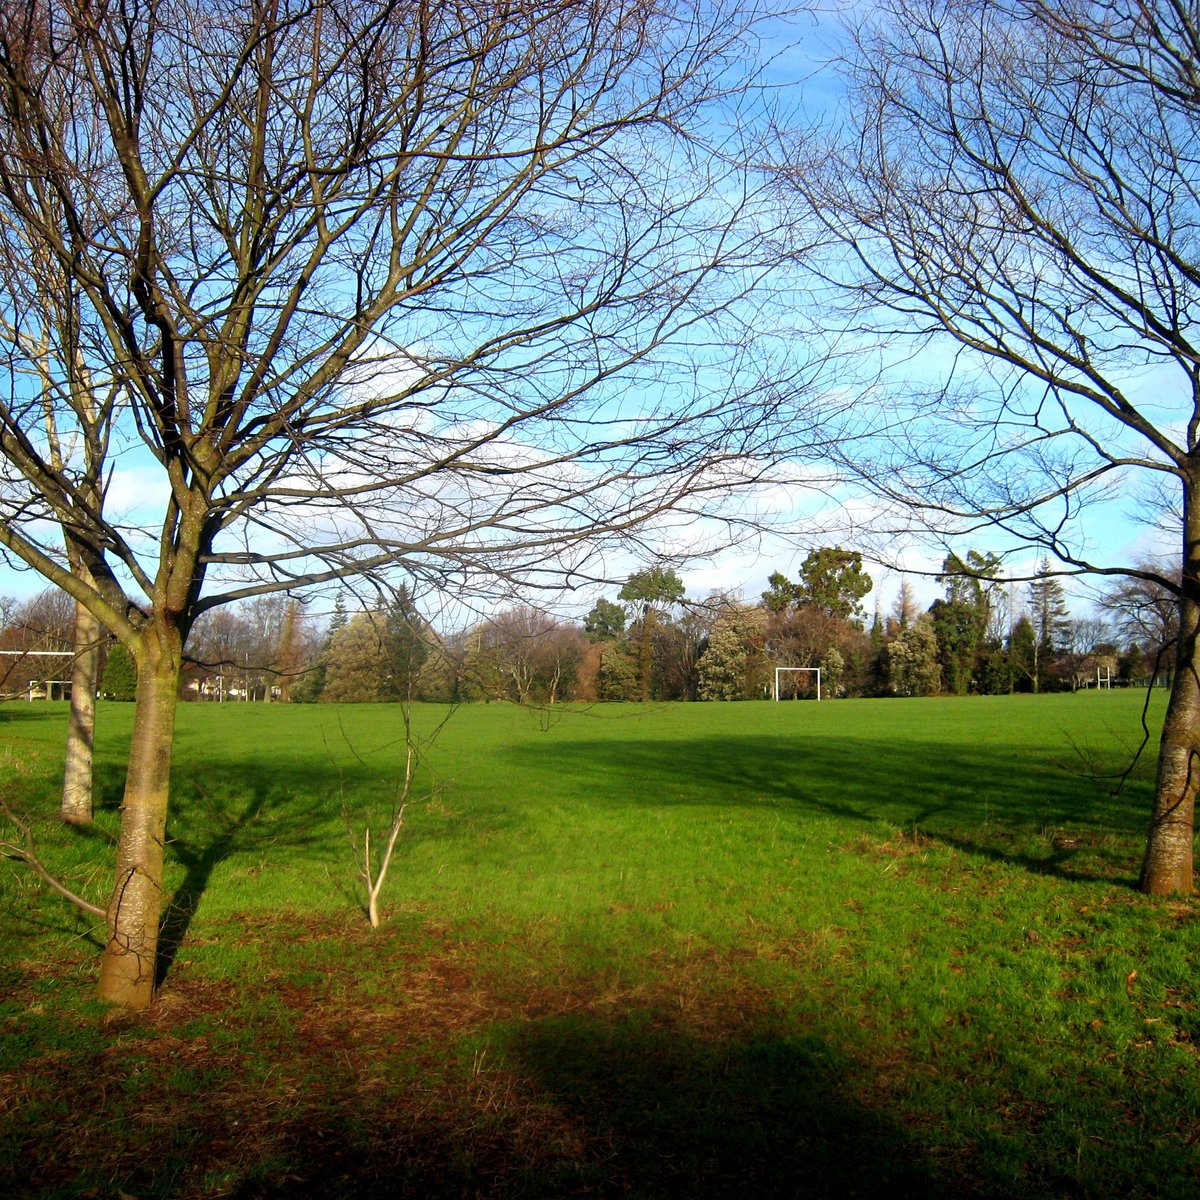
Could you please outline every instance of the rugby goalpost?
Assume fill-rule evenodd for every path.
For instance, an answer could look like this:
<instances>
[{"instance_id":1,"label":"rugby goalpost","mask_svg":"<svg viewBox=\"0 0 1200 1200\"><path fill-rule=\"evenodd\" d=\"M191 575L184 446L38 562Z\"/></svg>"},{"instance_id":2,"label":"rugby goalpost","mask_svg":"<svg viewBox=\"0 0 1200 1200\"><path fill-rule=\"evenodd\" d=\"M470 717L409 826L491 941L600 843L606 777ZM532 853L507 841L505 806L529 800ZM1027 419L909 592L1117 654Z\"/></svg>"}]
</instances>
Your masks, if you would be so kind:
<instances>
[{"instance_id":1,"label":"rugby goalpost","mask_svg":"<svg viewBox=\"0 0 1200 1200\"><path fill-rule=\"evenodd\" d=\"M774 701L779 702L781 698L780 693L780 677L782 673L797 672L812 673L816 675L816 699L819 703L822 698L821 681L822 667L775 667L774 672Z\"/></svg>"}]
</instances>

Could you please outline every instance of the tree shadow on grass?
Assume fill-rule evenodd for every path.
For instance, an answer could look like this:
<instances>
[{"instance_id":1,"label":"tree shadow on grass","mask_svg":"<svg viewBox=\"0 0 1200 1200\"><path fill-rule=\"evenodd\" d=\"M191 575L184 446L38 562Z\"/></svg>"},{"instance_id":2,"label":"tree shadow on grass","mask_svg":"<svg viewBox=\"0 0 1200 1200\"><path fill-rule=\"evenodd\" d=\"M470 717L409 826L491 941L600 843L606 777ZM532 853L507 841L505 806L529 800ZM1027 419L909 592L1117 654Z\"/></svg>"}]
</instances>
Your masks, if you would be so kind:
<instances>
[{"instance_id":1,"label":"tree shadow on grass","mask_svg":"<svg viewBox=\"0 0 1200 1200\"><path fill-rule=\"evenodd\" d=\"M58 722L63 721L67 706L59 702L49 702L5 701L0 703L0 723L28 723L52 720Z\"/></svg>"},{"instance_id":2,"label":"tree shadow on grass","mask_svg":"<svg viewBox=\"0 0 1200 1200\"><path fill-rule=\"evenodd\" d=\"M844 1080L846 1063L820 1037L767 1031L698 1033L654 1009L630 1009L603 1015L561 1015L496 1027L487 1035L487 1047L446 1075L421 1079L377 1108L361 1080L381 1068L378 1061L357 1071L346 1056L305 1095L326 1098L306 1111L293 1128L272 1128L277 1176L244 1181L234 1195L243 1199L300 1195L332 1197L596 1197L673 1198L885 1196L892 1200L947 1194L908 1134L887 1116L867 1110Z\"/></svg>"},{"instance_id":3,"label":"tree shadow on grass","mask_svg":"<svg viewBox=\"0 0 1200 1200\"><path fill-rule=\"evenodd\" d=\"M1150 803L1146 789L1136 784L1115 797L1105 782L1070 773L1058 763L1017 758L1000 746L968 747L953 743L894 744L882 741L821 737L798 739L750 735L725 739L622 742L619 750L583 740L514 746L504 753L561 780L604 777L607 786L603 799L581 787L591 803L624 807L714 806L728 809L768 807L796 819L817 816L865 826L882 822L914 830L946 845L1056 877L1112 882L1115 874L1130 883L1127 842L1143 835ZM1052 834L1063 828L1084 832L1081 842L1092 858L1052 849Z\"/></svg>"},{"instance_id":4,"label":"tree shadow on grass","mask_svg":"<svg viewBox=\"0 0 1200 1200\"><path fill-rule=\"evenodd\" d=\"M108 762L95 762L93 769L93 806L96 811L118 811L122 803L126 773L125 763L119 764Z\"/></svg>"},{"instance_id":5,"label":"tree shadow on grass","mask_svg":"<svg viewBox=\"0 0 1200 1200\"><path fill-rule=\"evenodd\" d=\"M1175 1125L1182 1089L1129 1094L1119 1075L1093 1081L1056 1117L1027 1090L1035 1081L1024 1056L979 1080L905 1051L904 1043L870 1046L835 1023L790 1021L715 990L684 1014L665 994L584 1008L579 994L530 993L540 1017L509 1009L492 1019L471 996L377 1008L323 982L302 984L268 1004L196 987L179 1003L174 1035L129 1045L127 1029L107 1046L88 1025L66 1030L73 1053L39 1054L28 1070L28 1094L10 1122L0 1167L2 1194L183 1196L373 1198L402 1197L520 1200L547 1197L713 1198L960 1197L1157 1195L1191 1199L1196 1180L1185 1119ZM418 962L410 974L393 959L396 989L410 994L429 982ZM1163 1135L1105 1137L1136 1113ZM1047 1046L1040 1070L1074 1075L1076 1068ZM204 1017L237 1036L194 1036L186 1028ZM76 1114L70 1139L55 1135L62 1111ZM980 1030L976 1049L993 1062L996 1048Z\"/></svg>"},{"instance_id":6,"label":"tree shadow on grass","mask_svg":"<svg viewBox=\"0 0 1200 1200\"><path fill-rule=\"evenodd\" d=\"M178 836L170 837L170 855L187 869L184 880L174 892L160 920L155 987L161 987L169 973L210 881L213 870L243 846L247 828L262 814L266 800L262 792L256 789L250 792L240 810L231 816L224 816L220 825L208 831L208 836L194 838L190 841Z\"/></svg>"},{"instance_id":7,"label":"tree shadow on grass","mask_svg":"<svg viewBox=\"0 0 1200 1200\"><path fill-rule=\"evenodd\" d=\"M864 1109L843 1084L845 1065L818 1036L784 1037L763 1032L746 1040L702 1037L635 1012L615 1020L566 1016L519 1026L509 1051L540 1082L550 1100L577 1120L594 1151L591 1174L603 1193L632 1196L863 1196L913 1197L931 1195L931 1174L904 1132L887 1118Z\"/></svg>"}]
</instances>

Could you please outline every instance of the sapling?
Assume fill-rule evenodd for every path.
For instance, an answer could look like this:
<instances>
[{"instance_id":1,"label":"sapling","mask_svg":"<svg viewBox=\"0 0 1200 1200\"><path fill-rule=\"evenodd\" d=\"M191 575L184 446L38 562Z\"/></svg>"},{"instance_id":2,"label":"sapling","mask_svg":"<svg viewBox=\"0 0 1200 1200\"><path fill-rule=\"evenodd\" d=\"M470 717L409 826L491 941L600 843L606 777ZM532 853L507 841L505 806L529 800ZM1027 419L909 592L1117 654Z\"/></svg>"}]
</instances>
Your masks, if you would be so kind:
<instances>
[{"instance_id":1,"label":"sapling","mask_svg":"<svg viewBox=\"0 0 1200 1200\"><path fill-rule=\"evenodd\" d=\"M359 877L366 889L366 912L372 929L380 927L379 898L384 887L409 805L413 802L412 788L421 753L422 746L413 731L411 700L406 700L396 705L401 712L404 731L404 764L401 776L394 781L390 822L381 836L372 837L370 811L360 837L355 830L349 807L343 795L343 812ZM425 748L434 742L455 710L452 706L424 740Z\"/></svg>"},{"instance_id":2,"label":"sapling","mask_svg":"<svg viewBox=\"0 0 1200 1200\"><path fill-rule=\"evenodd\" d=\"M363 829L361 855L357 854L359 875L366 887L368 920L373 929L380 926L378 903L380 894L384 886L411 797L412 780L417 758L413 741L409 737L406 741L405 765L402 780L398 781L393 799L391 821L383 839L383 850L376 864L369 822Z\"/></svg>"}]
</instances>

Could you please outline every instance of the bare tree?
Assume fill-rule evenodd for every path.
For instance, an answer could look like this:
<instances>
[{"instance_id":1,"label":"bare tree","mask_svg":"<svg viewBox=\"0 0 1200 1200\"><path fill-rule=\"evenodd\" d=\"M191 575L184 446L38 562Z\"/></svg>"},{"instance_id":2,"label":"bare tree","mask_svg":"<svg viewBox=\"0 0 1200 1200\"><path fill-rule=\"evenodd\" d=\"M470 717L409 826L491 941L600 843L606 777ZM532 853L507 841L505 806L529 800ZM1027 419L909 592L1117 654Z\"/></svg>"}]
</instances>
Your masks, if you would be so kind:
<instances>
[{"instance_id":1,"label":"bare tree","mask_svg":"<svg viewBox=\"0 0 1200 1200\"><path fill-rule=\"evenodd\" d=\"M857 32L849 57L851 129L830 152L819 177L798 177L798 189L837 249L826 277L850 300L849 327L861 335L893 341L897 332L953 351L945 378L902 386L889 400L877 388L872 431L890 435L891 452L858 467L883 491L949 528L993 523L1054 554L1069 570L1131 573L1174 594L1181 612L1176 673L1162 738L1155 803L1140 885L1148 893L1190 893L1200 705L1200 351L1195 338L1200 269L1195 231L1200 227L1200 28L1190 7L1167 0L1134 4L991 0L887 0ZM1147 519L1169 523L1179 547L1180 575L1094 557L1080 519L1090 502L1128 497L1138 477L1163 501Z\"/></svg>"},{"instance_id":2,"label":"bare tree","mask_svg":"<svg viewBox=\"0 0 1200 1200\"><path fill-rule=\"evenodd\" d=\"M1086 617L1068 621L1062 632L1062 642L1058 666L1073 691L1097 681L1097 669L1107 669L1110 673L1116 664L1115 647L1111 645L1112 628L1104 617Z\"/></svg>"},{"instance_id":3,"label":"bare tree","mask_svg":"<svg viewBox=\"0 0 1200 1200\"><path fill-rule=\"evenodd\" d=\"M72 656L72 628L74 604L66 594L52 586L22 602L13 601L0 632L0 695L13 696L28 693L31 688L40 688L50 680L59 681Z\"/></svg>"},{"instance_id":4,"label":"bare tree","mask_svg":"<svg viewBox=\"0 0 1200 1200\"><path fill-rule=\"evenodd\" d=\"M281 698L286 701L292 698L292 690L304 679L306 672L314 668L319 650L318 638L312 628L302 600L293 598L287 601L276 644L275 665L278 677Z\"/></svg>"},{"instance_id":5,"label":"bare tree","mask_svg":"<svg viewBox=\"0 0 1200 1200\"><path fill-rule=\"evenodd\" d=\"M186 692L193 690L198 697L205 696L272 699L276 694L285 699L290 688L318 654L316 639L308 628L301 601L281 595L263 595L234 605L208 610L192 625L185 662Z\"/></svg>"},{"instance_id":6,"label":"bare tree","mask_svg":"<svg viewBox=\"0 0 1200 1200\"><path fill-rule=\"evenodd\" d=\"M49 587L13 607L6 630L10 637L15 637L28 646L63 652L71 650L74 605L70 597L57 588Z\"/></svg>"},{"instance_id":7,"label":"bare tree","mask_svg":"<svg viewBox=\"0 0 1200 1200\"><path fill-rule=\"evenodd\" d=\"M764 191L744 168L757 11L727 4L507 0L486 5L377 0L356 3L0 1L0 227L43 256L75 301L74 354L57 349L64 386L49 395L64 439L87 421L72 400L89 377L110 379L97 418L127 453L107 470L134 463L155 480L118 516L52 462L35 432L45 413L16 383L25 348L9 337L11 387L0 405L0 451L15 487L0 488L0 546L78 600L130 650L139 688L99 992L123 1006L143 1007L153 996L174 714L185 644L198 617L225 602L318 586L352 574L401 575L436 592L602 575L604 546L647 536L646 523L671 512L720 514L719 496L753 478L782 440L775 413L794 409L802 371L781 372L755 331L768 323L760 290L781 252ZM47 518L68 531L83 571L73 571L47 539Z\"/></svg>"},{"instance_id":8,"label":"bare tree","mask_svg":"<svg viewBox=\"0 0 1200 1200\"><path fill-rule=\"evenodd\" d=\"M538 700L553 704L560 698L563 685L569 682L582 655L585 639L581 630L529 605L518 605L499 611L475 631L475 668L486 690L490 676L491 689L498 698L508 697L524 705Z\"/></svg>"},{"instance_id":9,"label":"bare tree","mask_svg":"<svg viewBox=\"0 0 1200 1200\"><path fill-rule=\"evenodd\" d=\"M1173 646L1178 635L1179 608L1177 572L1173 588L1166 588L1155 580L1174 574L1169 567L1148 561L1141 566L1143 574L1118 581L1100 597L1099 605L1110 617L1118 634L1128 644L1134 645L1149 656L1152 662Z\"/></svg>"},{"instance_id":10,"label":"bare tree","mask_svg":"<svg viewBox=\"0 0 1200 1200\"><path fill-rule=\"evenodd\" d=\"M902 576L899 588L891 610L891 620L895 622L896 629L903 632L919 618L921 611L912 583L906 576Z\"/></svg>"}]
</instances>

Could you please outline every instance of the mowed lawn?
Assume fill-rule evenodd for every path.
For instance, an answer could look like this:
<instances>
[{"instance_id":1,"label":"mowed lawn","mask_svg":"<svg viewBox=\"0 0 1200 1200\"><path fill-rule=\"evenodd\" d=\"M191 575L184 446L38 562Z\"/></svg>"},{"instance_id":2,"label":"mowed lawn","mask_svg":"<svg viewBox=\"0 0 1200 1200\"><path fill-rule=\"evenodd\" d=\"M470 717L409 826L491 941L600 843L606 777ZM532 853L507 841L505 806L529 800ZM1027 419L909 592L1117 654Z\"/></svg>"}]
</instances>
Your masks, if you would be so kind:
<instances>
[{"instance_id":1,"label":"mowed lawn","mask_svg":"<svg viewBox=\"0 0 1200 1200\"><path fill-rule=\"evenodd\" d=\"M490 704L447 710L418 706L412 717L425 757L383 899L384 928L367 928L349 831L386 828L402 767L405 728L394 706L184 705L179 716L162 993L150 1014L112 1017L92 1001L98 933L16 863L0 861L0 1195L160 1197L277 1196L1193 1196L1200 1193L1200 905L1144 899L1134 891L1152 786L1154 739L1135 767L1145 692L1064 696L524 709ZM0 710L0 786L34 825L46 860L93 900L106 902L131 706L102 705L97 749L100 814L95 831L73 834L54 822L63 706L11 704ZM1154 694L1147 720L1155 730L1165 699Z\"/></svg>"}]
</instances>

